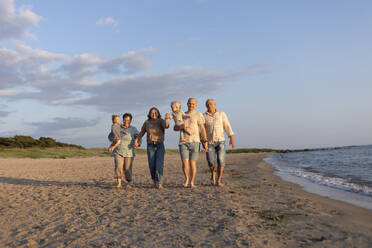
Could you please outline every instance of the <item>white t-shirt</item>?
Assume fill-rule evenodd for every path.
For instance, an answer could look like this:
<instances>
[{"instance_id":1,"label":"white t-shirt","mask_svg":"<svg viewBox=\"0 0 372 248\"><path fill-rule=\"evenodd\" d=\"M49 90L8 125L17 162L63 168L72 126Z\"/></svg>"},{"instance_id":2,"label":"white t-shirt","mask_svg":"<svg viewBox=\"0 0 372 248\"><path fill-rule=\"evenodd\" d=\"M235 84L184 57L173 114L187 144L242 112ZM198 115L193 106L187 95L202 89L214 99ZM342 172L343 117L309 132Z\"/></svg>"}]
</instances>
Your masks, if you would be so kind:
<instances>
[{"instance_id":1,"label":"white t-shirt","mask_svg":"<svg viewBox=\"0 0 372 248\"><path fill-rule=\"evenodd\" d=\"M193 113L185 113L186 116L189 116L189 118L184 119L185 125L188 129L190 131L190 135L189 135L186 133L184 133L184 139L181 143L181 138L180 140L180 144L184 143L196 142L200 142L199 127L199 125L203 125L205 124L205 120L203 114L199 112L195 111L191 112Z\"/></svg>"}]
</instances>

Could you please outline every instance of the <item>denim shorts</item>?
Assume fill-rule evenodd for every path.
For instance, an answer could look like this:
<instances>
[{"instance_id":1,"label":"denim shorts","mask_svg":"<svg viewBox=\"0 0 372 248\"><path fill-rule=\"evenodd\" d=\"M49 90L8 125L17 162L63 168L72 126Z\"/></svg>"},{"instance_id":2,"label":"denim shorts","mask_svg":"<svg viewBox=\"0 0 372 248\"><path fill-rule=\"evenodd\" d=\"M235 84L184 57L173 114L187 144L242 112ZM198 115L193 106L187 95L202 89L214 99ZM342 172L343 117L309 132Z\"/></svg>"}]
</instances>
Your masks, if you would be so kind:
<instances>
[{"instance_id":1,"label":"denim shorts","mask_svg":"<svg viewBox=\"0 0 372 248\"><path fill-rule=\"evenodd\" d=\"M223 141L219 141L221 142L215 142L211 144L208 144L208 151L206 154L207 161L209 166L212 167L216 167L216 165L221 166L225 166L225 154L226 156L225 147L225 142Z\"/></svg>"},{"instance_id":2,"label":"denim shorts","mask_svg":"<svg viewBox=\"0 0 372 248\"><path fill-rule=\"evenodd\" d=\"M197 161L199 156L200 144L199 142L191 142L187 143L181 144L179 146L180 156L181 154L181 160L187 159L195 161Z\"/></svg>"}]
</instances>

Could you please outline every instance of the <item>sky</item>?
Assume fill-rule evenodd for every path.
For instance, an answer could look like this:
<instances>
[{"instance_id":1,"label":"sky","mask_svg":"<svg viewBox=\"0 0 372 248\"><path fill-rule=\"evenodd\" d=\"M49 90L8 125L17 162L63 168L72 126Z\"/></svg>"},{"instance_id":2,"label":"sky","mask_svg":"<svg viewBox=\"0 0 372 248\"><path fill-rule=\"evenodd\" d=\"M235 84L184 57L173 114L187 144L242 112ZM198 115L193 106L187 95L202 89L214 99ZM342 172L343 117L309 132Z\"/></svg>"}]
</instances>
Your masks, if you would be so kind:
<instances>
[{"instance_id":1,"label":"sky","mask_svg":"<svg viewBox=\"0 0 372 248\"><path fill-rule=\"evenodd\" d=\"M344 0L308 1L184 0L96 1L0 0L0 137L11 137L15 135L27 135L37 138L42 136L52 137L59 141L91 147L107 147L112 114L133 113L132 125L140 129L150 108L156 106L163 115L171 111L169 103L179 99L185 112L188 98L193 97L198 100L197 111L206 112L205 101L210 98L216 99L217 109L226 112L233 129L237 148L264 148L293 149L372 144L372 30L372 2L367 0L353 1ZM173 122L166 132L166 148L177 148L178 133L173 132Z\"/></svg>"}]
</instances>

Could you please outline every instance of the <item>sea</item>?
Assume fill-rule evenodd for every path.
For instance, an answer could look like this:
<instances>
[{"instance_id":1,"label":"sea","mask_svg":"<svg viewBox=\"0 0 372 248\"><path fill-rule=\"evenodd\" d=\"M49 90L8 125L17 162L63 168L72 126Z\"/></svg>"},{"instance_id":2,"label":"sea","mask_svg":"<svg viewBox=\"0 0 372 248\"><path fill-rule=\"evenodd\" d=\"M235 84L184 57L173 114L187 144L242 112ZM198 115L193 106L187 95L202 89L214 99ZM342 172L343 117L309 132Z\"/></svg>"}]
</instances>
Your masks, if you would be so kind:
<instances>
[{"instance_id":1,"label":"sea","mask_svg":"<svg viewBox=\"0 0 372 248\"><path fill-rule=\"evenodd\" d=\"M372 210L372 145L366 145L364 146L351 146L334 148L312 149L307 151L269 154L266 156L265 161L273 166L276 170L276 174L285 180L301 185L304 190L313 193L349 203L364 208Z\"/></svg>"}]
</instances>

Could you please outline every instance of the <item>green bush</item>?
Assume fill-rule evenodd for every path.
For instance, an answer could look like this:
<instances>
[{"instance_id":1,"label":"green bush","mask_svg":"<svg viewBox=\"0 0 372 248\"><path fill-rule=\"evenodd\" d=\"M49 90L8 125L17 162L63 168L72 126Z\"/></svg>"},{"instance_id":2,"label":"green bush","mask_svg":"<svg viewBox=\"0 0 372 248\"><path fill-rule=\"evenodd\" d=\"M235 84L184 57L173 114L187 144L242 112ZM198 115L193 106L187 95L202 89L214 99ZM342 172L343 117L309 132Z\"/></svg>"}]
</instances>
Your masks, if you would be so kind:
<instances>
[{"instance_id":1,"label":"green bush","mask_svg":"<svg viewBox=\"0 0 372 248\"><path fill-rule=\"evenodd\" d=\"M81 149L86 149L83 147L78 145L62 143L63 142L58 142L52 138L48 137L41 137L37 139L32 138L34 137L28 136L17 135L13 137L7 138L0 137L0 148L22 148L20 149L27 148L38 147L42 148L61 147L71 147Z\"/></svg>"},{"instance_id":2,"label":"green bush","mask_svg":"<svg viewBox=\"0 0 372 248\"><path fill-rule=\"evenodd\" d=\"M53 138L47 137L41 137L39 138L40 146L41 147L54 147L56 146L56 142Z\"/></svg>"},{"instance_id":3,"label":"green bush","mask_svg":"<svg viewBox=\"0 0 372 248\"><path fill-rule=\"evenodd\" d=\"M0 147L18 147L15 142L13 138L6 138L0 137Z\"/></svg>"}]
</instances>

